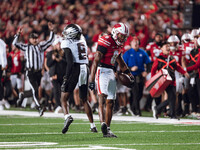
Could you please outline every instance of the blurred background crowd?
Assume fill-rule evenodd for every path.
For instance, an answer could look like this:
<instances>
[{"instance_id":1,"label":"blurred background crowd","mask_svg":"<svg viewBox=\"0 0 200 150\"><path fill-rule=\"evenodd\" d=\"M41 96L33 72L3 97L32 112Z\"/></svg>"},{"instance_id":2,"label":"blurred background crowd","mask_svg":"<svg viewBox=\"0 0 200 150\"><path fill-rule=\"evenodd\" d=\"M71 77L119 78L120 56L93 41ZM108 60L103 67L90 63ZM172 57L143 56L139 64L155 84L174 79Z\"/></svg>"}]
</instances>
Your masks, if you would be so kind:
<instances>
[{"instance_id":1,"label":"blurred background crowd","mask_svg":"<svg viewBox=\"0 0 200 150\"><path fill-rule=\"evenodd\" d=\"M19 0L15 1L9 0L2 0L0 3L0 10L1 14L0 19L0 36L7 44L11 49L11 43L18 27L23 25L25 30L23 34L23 40L27 43L29 33L33 31L33 30L41 34L40 38L43 39L48 35L47 21L52 21L56 25L57 33L60 33L67 24L74 23L81 25L89 47L91 47L97 40L99 34L106 31L108 27L113 25L118 22L124 22L129 26L131 34L135 34L141 39L141 47L145 47L149 41L153 39L157 31L161 32L167 36L173 33L178 35L180 38L184 31L192 27L192 22L191 18L192 16L191 11L194 2L190 0L113 0L59 0L51 0L47 1L43 0ZM198 3L197 0L194 3Z\"/></svg>"},{"instance_id":2,"label":"blurred background crowd","mask_svg":"<svg viewBox=\"0 0 200 150\"><path fill-rule=\"evenodd\" d=\"M200 26L198 18L195 18L200 0L133 0L47 0L49 1L41 0L0 0L0 37L7 45L7 53L11 52L16 47L12 47L12 43L17 30L19 27L23 26L23 34L21 37L21 41L27 43L30 32L38 32L40 41L47 39L49 32L47 22L50 21L55 25L55 33L60 36L65 26L71 23L79 24L83 30L83 33L85 37L89 48L89 52L94 53L96 52L95 45L100 35L105 32L109 33L113 25L119 22L122 22L128 25L130 30L130 35L136 35L140 41L140 47L145 50L148 43L154 41L155 37L157 33L162 34L163 39L166 40L171 35L176 35L180 38L185 33L190 33L192 29L197 28ZM88 54L91 61L92 61L93 55ZM93 101L94 105L97 101Z\"/></svg>"}]
</instances>

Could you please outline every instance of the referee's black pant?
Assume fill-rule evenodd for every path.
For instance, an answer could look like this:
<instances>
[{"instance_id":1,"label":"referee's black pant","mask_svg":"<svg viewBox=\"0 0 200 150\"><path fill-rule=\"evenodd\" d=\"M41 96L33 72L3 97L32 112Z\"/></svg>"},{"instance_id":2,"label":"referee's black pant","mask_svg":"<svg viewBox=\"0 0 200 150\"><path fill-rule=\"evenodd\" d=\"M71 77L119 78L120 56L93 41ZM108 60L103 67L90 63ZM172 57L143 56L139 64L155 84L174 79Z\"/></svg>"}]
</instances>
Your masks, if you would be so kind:
<instances>
[{"instance_id":1,"label":"referee's black pant","mask_svg":"<svg viewBox=\"0 0 200 150\"><path fill-rule=\"evenodd\" d=\"M27 71L26 73L29 84L31 88L34 100L37 106L40 107L38 92L38 89L40 85L41 78L42 76L41 71Z\"/></svg>"}]
</instances>

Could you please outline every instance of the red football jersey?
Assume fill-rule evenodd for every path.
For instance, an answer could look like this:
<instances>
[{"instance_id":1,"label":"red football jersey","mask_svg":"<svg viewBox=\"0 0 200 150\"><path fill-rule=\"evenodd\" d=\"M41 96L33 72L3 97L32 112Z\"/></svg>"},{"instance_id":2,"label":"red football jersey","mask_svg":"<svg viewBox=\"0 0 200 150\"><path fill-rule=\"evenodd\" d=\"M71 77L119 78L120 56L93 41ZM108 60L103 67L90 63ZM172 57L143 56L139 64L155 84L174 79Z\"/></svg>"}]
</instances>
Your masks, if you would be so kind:
<instances>
[{"instance_id":1,"label":"red football jersey","mask_svg":"<svg viewBox=\"0 0 200 150\"><path fill-rule=\"evenodd\" d=\"M12 59L12 62L11 73L14 73L12 74L21 72L22 65L21 62L21 57L23 57L23 53L21 51L17 51L16 54L13 50L12 52L11 50L10 55Z\"/></svg>"},{"instance_id":2,"label":"red football jersey","mask_svg":"<svg viewBox=\"0 0 200 150\"><path fill-rule=\"evenodd\" d=\"M154 42L150 42L146 47L146 51L150 51L150 56L152 57L150 57L152 62L155 61L155 60L159 55L162 51L158 45Z\"/></svg>"},{"instance_id":3,"label":"red football jersey","mask_svg":"<svg viewBox=\"0 0 200 150\"><path fill-rule=\"evenodd\" d=\"M122 47L117 45L111 36L112 35L106 35L102 36L100 39L99 37L98 44L99 45L105 47L107 50L103 57L102 56L101 63L103 63L109 65L115 66L114 65L115 61L117 57L120 53L122 51Z\"/></svg>"},{"instance_id":4,"label":"red football jersey","mask_svg":"<svg viewBox=\"0 0 200 150\"><path fill-rule=\"evenodd\" d=\"M173 55L177 62L181 65L181 60L182 56L185 56L185 52L182 47L181 44L178 48L178 50L174 51L175 52L170 51L170 55Z\"/></svg>"},{"instance_id":5,"label":"red football jersey","mask_svg":"<svg viewBox=\"0 0 200 150\"><path fill-rule=\"evenodd\" d=\"M185 43L183 44L183 48L185 52L186 60L190 60L190 52L193 51L191 50L195 48L195 46L194 42L187 42L189 43Z\"/></svg>"}]
</instances>

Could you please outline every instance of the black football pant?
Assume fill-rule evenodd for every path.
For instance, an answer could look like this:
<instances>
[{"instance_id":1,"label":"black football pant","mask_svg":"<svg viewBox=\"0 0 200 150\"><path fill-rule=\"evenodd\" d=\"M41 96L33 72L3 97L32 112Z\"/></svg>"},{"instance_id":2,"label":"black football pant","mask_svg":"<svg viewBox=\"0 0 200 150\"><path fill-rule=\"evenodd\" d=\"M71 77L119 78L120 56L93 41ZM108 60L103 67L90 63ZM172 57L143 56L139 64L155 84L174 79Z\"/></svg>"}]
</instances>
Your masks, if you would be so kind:
<instances>
[{"instance_id":1,"label":"black football pant","mask_svg":"<svg viewBox=\"0 0 200 150\"><path fill-rule=\"evenodd\" d=\"M164 108L168 105L169 105L170 109L170 116L171 118L176 117L175 108L176 108L175 104L176 106L176 87L172 85L169 85L166 89L166 91L168 95L168 99L165 101L161 103L157 106L156 107L158 115L160 113L161 113Z\"/></svg>"},{"instance_id":2,"label":"black football pant","mask_svg":"<svg viewBox=\"0 0 200 150\"><path fill-rule=\"evenodd\" d=\"M200 102L200 80L197 76L195 79L195 84L193 85L190 84L188 91L189 100L190 100L192 107L192 112L200 112L200 106L199 108Z\"/></svg>"},{"instance_id":3,"label":"black football pant","mask_svg":"<svg viewBox=\"0 0 200 150\"><path fill-rule=\"evenodd\" d=\"M56 103L56 107L61 106L60 97L61 99L61 89L62 81L58 80L52 80L53 88L53 93Z\"/></svg>"},{"instance_id":4,"label":"black football pant","mask_svg":"<svg viewBox=\"0 0 200 150\"><path fill-rule=\"evenodd\" d=\"M40 107L38 92L38 89L40 85L41 78L42 76L41 71L33 72L35 71L27 71L26 76L27 74L27 78L29 82L32 92L34 100L38 108L39 107Z\"/></svg>"},{"instance_id":5,"label":"black football pant","mask_svg":"<svg viewBox=\"0 0 200 150\"><path fill-rule=\"evenodd\" d=\"M143 79L142 75L137 75L139 76L135 76L135 80L134 87L132 89L133 96L132 109L135 115L137 115L141 116L140 103L140 101L143 95L144 81L144 77Z\"/></svg>"}]
</instances>

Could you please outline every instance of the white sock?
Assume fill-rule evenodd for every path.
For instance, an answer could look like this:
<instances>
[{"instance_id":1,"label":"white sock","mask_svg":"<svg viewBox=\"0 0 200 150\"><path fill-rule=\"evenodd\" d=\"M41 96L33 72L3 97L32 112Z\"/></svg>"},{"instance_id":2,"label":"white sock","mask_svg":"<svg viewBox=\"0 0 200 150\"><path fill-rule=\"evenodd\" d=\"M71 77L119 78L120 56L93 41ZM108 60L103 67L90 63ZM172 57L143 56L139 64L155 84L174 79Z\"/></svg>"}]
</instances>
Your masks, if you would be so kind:
<instances>
[{"instance_id":1,"label":"white sock","mask_svg":"<svg viewBox=\"0 0 200 150\"><path fill-rule=\"evenodd\" d=\"M66 114L65 116L64 114L64 118L65 120L70 116L72 116L70 114Z\"/></svg>"},{"instance_id":2,"label":"white sock","mask_svg":"<svg viewBox=\"0 0 200 150\"><path fill-rule=\"evenodd\" d=\"M104 122L102 122L101 125L103 124L107 124Z\"/></svg>"},{"instance_id":3,"label":"white sock","mask_svg":"<svg viewBox=\"0 0 200 150\"><path fill-rule=\"evenodd\" d=\"M96 123L90 123L90 127L92 128L96 127L95 124Z\"/></svg>"},{"instance_id":4,"label":"white sock","mask_svg":"<svg viewBox=\"0 0 200 150\"><path fill-rule=\"evenodd\" d=\"M107 127L107 130L110 130L110 127Z\"/></svg>"}]
</instances>

